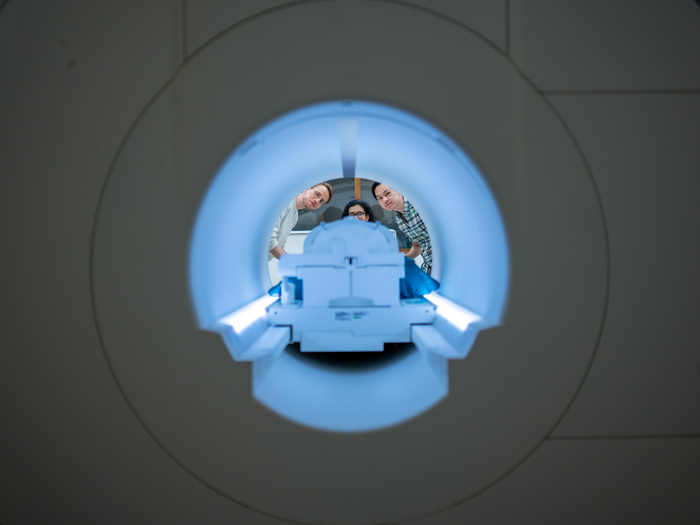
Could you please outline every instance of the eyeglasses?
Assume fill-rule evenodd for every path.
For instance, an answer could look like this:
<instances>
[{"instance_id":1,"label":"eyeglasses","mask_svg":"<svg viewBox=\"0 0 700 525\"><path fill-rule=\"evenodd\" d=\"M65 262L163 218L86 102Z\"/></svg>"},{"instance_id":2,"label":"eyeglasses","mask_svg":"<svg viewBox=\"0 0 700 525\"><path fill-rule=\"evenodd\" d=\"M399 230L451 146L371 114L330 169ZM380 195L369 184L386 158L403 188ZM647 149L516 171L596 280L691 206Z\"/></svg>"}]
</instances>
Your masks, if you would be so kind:
<instances>
[{"instance_id":1,"label":"eyeglasses","mask_svg":"<svg viewBox=\"0 0 700 525\"><path fill-rule=\"evenodd\" d=\"M363 219L364 215L365 217L365 213L366 212L360 211L355 213L353 212L349 212L348 215L359 219Z\"/></svg>"},{"instance_id":2,"label":"eyeglasses","mask_svg":"<svg viewBox=\"0 0 700 525\"><path fill-rule=\"evenodd\" d=\"M393 193L392 190L388 189L381 194L376 196L377 200L381 203L384 198L389 198L392 194Z\"/></svg>"}]
</instances>

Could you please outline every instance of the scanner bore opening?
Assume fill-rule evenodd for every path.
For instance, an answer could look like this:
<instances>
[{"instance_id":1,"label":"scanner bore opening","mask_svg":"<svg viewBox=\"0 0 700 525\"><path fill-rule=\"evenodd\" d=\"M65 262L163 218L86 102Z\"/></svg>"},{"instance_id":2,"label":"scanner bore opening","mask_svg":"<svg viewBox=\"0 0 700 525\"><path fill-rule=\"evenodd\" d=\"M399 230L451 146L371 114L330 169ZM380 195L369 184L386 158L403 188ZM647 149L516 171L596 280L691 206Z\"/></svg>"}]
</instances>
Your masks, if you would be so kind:
<instances>
[{"instance_id":1,"label":"scanner bore opening","mask_svg":"<svg viewBox=\"0 0 700 525\"><path fill-rule=\"evenodd\" d=\"M224 164L205 197L193 233L190 264L190 278L194 310L201 328L221 333L234 359L253 361L253 396L276 413L305 425L324 430L347 432L373 430L402 422L425 411L447 395L447 359L465 358L479 330L498 324L505 306L508 284L508 252L505 231L496 202L481 174L456 144L433 126L402 110L375 103L343 101L313 105L282 116L251 136ZM410 351L411 345L391 349L381 366L364 366L362 373L354 373L349 362L336 366L344 357L328 356L311 361L292 348L284 352L290 336L269 339L283 347L278 353L260 352L259 337L266 330L265 307L270 304L266 292L270 284L268 268L258 262L267 259L269 233L283 208L272 209L249 197L262 187L266 190L267 203L287 200L321 180L345 177L350 167L357 178L380 181L394 188L406 188L404 195L418 209L430 233L436 262L432 273L441 283L436 331L424 330L421 351ZM239 333L225 320L245 312L245 330ZM245 228L241 228L240 216L247 217ZM244 256L257 251L259 257Z\"/></svg>"}]
</instances>

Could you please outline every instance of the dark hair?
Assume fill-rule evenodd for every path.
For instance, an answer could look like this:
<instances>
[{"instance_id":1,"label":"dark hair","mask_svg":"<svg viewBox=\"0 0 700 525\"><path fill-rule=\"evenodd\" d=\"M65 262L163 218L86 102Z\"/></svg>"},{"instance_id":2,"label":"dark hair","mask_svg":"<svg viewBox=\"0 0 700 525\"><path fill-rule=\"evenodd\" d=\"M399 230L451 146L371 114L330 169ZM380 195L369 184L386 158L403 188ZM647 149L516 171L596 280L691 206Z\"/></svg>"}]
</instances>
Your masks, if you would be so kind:
<instances>
[{"instance_id":1,"label":"dark hair","mask_svg":"<svg viewBox=\"0 0 700 525\"><path fill-rule=\"evenodd\" d=\"M377 199L375 192L376 187L383 183L378 182L374 182L371 188L371 190L372 194L376 201Z\"/></svg>"},{"instance_id":2,"label":"dark hair","mask_svg":"<svg viewBox=\"0 0 700 525\"><path fill-rule=\"evenodd\" d=\"M342 218L348 217L349 213L349 209L354 206L358 205L362 207L365 213L368 217L368 222L376 222L375 216L368 203L363 200L356 199L347 203L342 213Z\"/></svg>"}]
</instances>

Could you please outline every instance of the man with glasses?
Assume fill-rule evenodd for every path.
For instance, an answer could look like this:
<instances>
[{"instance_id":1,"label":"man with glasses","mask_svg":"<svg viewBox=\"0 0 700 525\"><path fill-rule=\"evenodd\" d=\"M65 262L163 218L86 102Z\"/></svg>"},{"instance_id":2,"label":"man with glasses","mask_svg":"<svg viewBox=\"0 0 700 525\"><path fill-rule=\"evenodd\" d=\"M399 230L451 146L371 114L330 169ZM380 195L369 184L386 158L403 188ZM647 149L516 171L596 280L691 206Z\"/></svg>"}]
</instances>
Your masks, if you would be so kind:
<instances>
[{"instance_id":1,"label":"man with glasses","mask_svg":"<svg viewBox=\"0 0 700 525\"><path fill-rule=\"evenodd\" d=\"M432 250L431 243L427 229L415 208L398 192L379 182L375 182L372 187L372 194L384 210L396 212L397 218L396 222L400 231L404 233L413 245L406 254L407 257L414 259L420 254L423 259L422 270L430 276L432 268Z\"/></svg>"},{"instance_id":2,"label":"man with glasses","mask_svg":"<svg viewBox=\"0 0 700 525\"><path fill-rule=\"evenodd\" d=\"M289 235L292 229L297 222L299 217L298 209L314 210L331 201L333 194L333 190L329 183L323 182L299 194L287 207L280 216L275 225L270 239L268 260L271 261L273 256L278 259L287 252L284 251L284 246Z\"/></svg>"}]
</instances>

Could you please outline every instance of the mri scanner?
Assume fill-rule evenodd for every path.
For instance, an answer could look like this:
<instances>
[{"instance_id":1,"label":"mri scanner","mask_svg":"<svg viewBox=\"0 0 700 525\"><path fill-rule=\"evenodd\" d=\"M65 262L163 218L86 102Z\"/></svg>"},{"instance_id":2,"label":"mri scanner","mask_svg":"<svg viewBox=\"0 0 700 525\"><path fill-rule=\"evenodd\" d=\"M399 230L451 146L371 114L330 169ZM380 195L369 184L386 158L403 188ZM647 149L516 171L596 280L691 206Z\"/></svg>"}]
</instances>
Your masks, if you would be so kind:
<instances>
[{"instance_id":1,"label":"mri scanner","mask_svg":"<svg viewBox=\"0 0 700 525\"><path fill-rule=\"evenodd\" d=\"M280 299L267 309L267 318L271 326L288 327L286 341L299 342L301 352L350 351L383 351L385 343L411 342L412 327L419 325L431 325L435 317L435 306L423 297L401 299L400 280L405 278L404 256L399 251L395 235L379 223L367 223L349 217L342 221L318 226L307 239L303 254L284 256L279 268L282 280ZM297 300L296 285L301 288L301 299Z\"/></svg>"},{"instance_id":2,"label":"mri scanner","mask_svg":"<svg viewBox=\"0 0 700 525\"><path fill-rule=\"evenodd\" d=\"M700 436L697 341L698 137L700 133L700 10L695 2L409 1L79 3L32 2L0 2L0 191L3 243L0 470L0 523L134 523L369 524L696 522L699 511ZM432 325L463 357L427 350L416 340L387 344L382 352L305 352L297 342L252 360L255 342L274 325L264 261L267 237L277 216L298 192L318 181L352 174L398 187L420 212L432 236L439 289ZM450 327L450 306L484 320Z\"/></svg>"},{"instance_id":3,"label":"mri scanner","mask_svg":"<svg viewBox=\"0 0 700 525\"><path fill-rule=\"evenodd\" d=\"M452 140L433 126L407 112L383 104L346 100L301 108L272 121L249 137L221 167L203 200L192 234L189 274L193 305L201 328L221 334L234 360L253 362L253 396L265 405L289 419L320 429L340 431L365 431L397 424L428 409L448 394L447 359L463 359L468 353L479 331L498 324L507 300L509 264L506 234L496 202L477 168ZM292 277L303 280L303 300L296 304L273 303L266 291L270 285L266 264L269 233L281 209L302 189L323 180L355 176L365 179L386 181L420 209L431 236L435 258L433 275L441 281L441 288L424 299L399 301L399 279L404 277L403 259L394 236L378 223L368 224L348 220L317 227L305 240L303 255L286 255L280 260L278 272L284 279L283 293ZM385 343L415 343L416 349L404 358L362 374L347 369L323 370L282 353L290 342L300 342L301 351L382 351ZM269 201L277 203L273 213L250 198L253 184L265 184ZM245 229L240 227L240 217L246 217Z\"/></svg>"}]
</instances>

